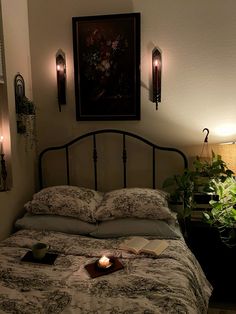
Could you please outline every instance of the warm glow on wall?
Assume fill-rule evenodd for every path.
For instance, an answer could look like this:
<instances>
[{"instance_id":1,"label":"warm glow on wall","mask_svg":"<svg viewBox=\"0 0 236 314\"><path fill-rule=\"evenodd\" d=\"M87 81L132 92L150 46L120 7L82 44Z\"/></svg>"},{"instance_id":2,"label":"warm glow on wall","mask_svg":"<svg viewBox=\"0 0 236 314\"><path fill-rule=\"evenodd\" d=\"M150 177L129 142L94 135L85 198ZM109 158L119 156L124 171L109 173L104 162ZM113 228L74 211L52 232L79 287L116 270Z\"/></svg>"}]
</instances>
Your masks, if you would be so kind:
<instances>
[{"instance_id":1,"label":"warm glow on wall","mask_svg":"<svg viewBox=\"0 0 236 314\"><path fill-rule=\"evenodd\" d=\"M212 145L211 149L216 153L220 155L225 162L228 168L233 171L236 176L236 146L235 142L228 143L225 143Z\"/></svg>"},{"instance_id":2,"label":"warm glow on wall","mask_svg":"<svg viewBox=\"0 0 236 314\"><path fill-rule=\"evenodd\" d=\"M228 136L236 134L236 125L234 124L225 124L221 125L215 128L215 134L222 137L227 136Z\"/></svg>"}]
</instances>

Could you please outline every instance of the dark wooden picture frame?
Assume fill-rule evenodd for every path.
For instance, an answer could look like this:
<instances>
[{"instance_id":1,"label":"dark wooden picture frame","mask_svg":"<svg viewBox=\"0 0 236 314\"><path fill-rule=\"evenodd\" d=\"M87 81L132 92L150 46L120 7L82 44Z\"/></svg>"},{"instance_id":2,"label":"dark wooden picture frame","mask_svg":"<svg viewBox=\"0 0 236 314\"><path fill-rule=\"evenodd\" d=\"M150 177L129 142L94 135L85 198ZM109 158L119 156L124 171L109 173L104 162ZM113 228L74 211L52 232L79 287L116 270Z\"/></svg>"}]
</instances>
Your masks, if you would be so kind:
<instances>
[{"instance_id":1,"label":"dark wooden picture frame","mask_svg":"<svg viewBox=\"0 0 236 314\"><path fill-rule=\"evenodd\" d=\"M73 35L75 88L76 108L76 120L140 120L140 13L129 13L127 14L120 14L78 17L72 17Z\"/></svg>"}]
</instances>

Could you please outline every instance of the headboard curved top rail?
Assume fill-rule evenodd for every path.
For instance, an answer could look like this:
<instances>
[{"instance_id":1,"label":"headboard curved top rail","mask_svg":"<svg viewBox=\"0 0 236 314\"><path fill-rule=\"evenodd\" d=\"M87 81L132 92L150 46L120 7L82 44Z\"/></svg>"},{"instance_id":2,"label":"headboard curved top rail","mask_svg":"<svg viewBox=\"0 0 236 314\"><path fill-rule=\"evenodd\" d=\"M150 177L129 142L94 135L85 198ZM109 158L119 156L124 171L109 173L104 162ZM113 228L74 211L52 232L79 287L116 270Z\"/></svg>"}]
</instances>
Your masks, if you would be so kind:
<instances>
[{"instance_id":1,"label":"headboard curved top rail","mask_svg":"<svg viewBox=\"0 0 236 314\"><path fill-rule=\"evenodd\" d=\"M43 150L39 155L39 160L38 164L39 170L39 187L41 190L44 186L43 181L43 159L48 151L65 150L65 160L66 170L67 184L70 185L70 172L69 151L69 147L78 142L86 138L92 137L93 142L92 155L94 171L94 189L97 190L97 180L98 182L97 173L97 158L98 160L97 151L97 135L101 134L114 133L119 134L123 137L122 141L123 145L122 149L123 171L123 187L126 187L126 170L127 160L126 139L127 137L134 138L146 144L152 148L152 185L154 189L156 186L156 151L167 151L177 153L182 159L184 168L188 168L188 162L185 154L180 150L176 148L171 147L159 146L152 142L141 136L128 131L121 130L115 129L102 129L83 134L66 143L62 145L49 147Z\"/></svg>"}]
</instances>

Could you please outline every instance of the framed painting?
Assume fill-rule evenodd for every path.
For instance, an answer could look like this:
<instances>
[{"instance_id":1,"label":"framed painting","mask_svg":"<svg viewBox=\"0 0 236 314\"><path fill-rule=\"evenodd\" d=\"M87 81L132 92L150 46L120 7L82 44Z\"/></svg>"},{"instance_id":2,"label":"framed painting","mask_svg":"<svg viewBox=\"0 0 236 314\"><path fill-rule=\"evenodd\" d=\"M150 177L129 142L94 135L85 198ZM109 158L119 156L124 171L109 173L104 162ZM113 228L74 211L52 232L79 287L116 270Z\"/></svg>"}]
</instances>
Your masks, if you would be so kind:
<instances>
[{"instance_id":1,"label":"framed painting","mask_svg":"<svg viewBox=\"0 0 236 314\"><path fill-rule=\"evenodd\" d=\"M127 14L120 14L78 17L72 17L73 33L74 63L75 86L76 114L76 120L140 120L140 13L129 13Z\"/></svg>"}]
</instances>

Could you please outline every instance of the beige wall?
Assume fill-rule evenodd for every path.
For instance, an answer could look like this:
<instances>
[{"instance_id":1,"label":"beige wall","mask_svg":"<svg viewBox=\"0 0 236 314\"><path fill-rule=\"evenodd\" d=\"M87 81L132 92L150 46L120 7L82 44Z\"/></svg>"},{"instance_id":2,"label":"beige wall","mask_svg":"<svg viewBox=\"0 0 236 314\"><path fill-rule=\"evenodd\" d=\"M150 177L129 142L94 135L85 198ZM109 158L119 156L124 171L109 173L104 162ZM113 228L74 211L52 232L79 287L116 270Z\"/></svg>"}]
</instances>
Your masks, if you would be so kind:
<instances>
[{"instance_id":1,"label":"beige wall","mask_svg":"<svg viewBox=\"0 0 236 314\"><path fill-rule=\"evenodd\" d=\"M25 152L24 138L16 132L15 100L14 91L14 78L17 72L21 73L25 79L26 89L26 96L32 97L31 69L30 62L28 19L27 0L1 0L3 27L6 74L6 84L3 86L6 93L6 99L3 120L4 150L9 173L12 169L12 180L9 180L8 185L11 187L9 191L0 193L0 239L6 236L12 231L12 223L22 210L23 205L31 196L35 188L34 151ZM10 158L10 150L11 152L11 161Z\"/></svg>"},{"instance_id":2,"label":"beige wall","mask_svg":"<svg viewBox=\"0 0 236 314\"><path fill-rule=\"evenodd\" d=\"M169 0L122 0L118 1L104 0L97 1L53 0L29 0L29 9L30 40L31 48L34 97L38 107L38 124L39 146L40 150L49 145L61 144L85 132L102 128L119 128L135 132L159 144L186 147L203 143L205 135L201 131L206 127L210 128L209 142L217 142L236 140L236 126L235 122L236 110L235 102L236 96L235 82L236 72L236 65L235 61L236 49L235 35L236 31L236 21L235 16L236 2L232 0L198 0L181 0L177 1ZM72 17L105 14L141 12L141 121L76 121L75 114L72 26ZM157 112L154 105L149 100L149 85L151 73L151 52L154 46L159 46L163 54L162 101ZM59 112L57 102L55 63L55 53L60 48L65 51L67 60L67 105L62 107L62 112ZM226 125L235 127L231 135L224 136L217 134L218 128ZM89 156L85 156L82 162L86 173L79 176L85 178L91 166L86 165ZM141 179L146 171L146 160L142 160ZM58 166L56 172L60 172L62 168ZM112 162L121 157L116 155ZM131 163L136 162L137 158L133 158ZM192 152L186 149L191 157Z\"/></svg>"},{"instance_id":3,"label":"beige wall","mask_svg":"<svg viewBox=\"0 0 236 314\"><path fill-rule=\"evenodd\" d=\"M236 4L235 0L198 0L181 0L177 1L169 0L122 0L118 1L110 0L91 1L59 0L29 0L30 34L34 96L39 107L38 120L40 149L50 144L62 143L66 140L85 131L108 127L124 128L133 131L163 144L184 145L200 144L203 140L202 128L207 127L211 130L209 139L213 142L234 140L236 136L236 130L230 135L224 137L217 135L218 128L225 124L232 125L236 128L235 122L236 110L235 102L236 96L235 82L236 72L236 43L235 39L236 27L236 21L235 16ZM127 12L141 12L141 77L142 81L141 94L141 121L89 122L75 120L74 80L73 75L73 50L71 17L101 14L122 13ZM157 112L154 104L149 101L149 85L151 62L151 51L154 45L159 46L163 53L163 77L162 101ZM67 59L68 87L68 104L62 108L62 113L58 111L56 95L55 64L55 54L59 47L65 51Z\"/></svg>"}]
</instances>

